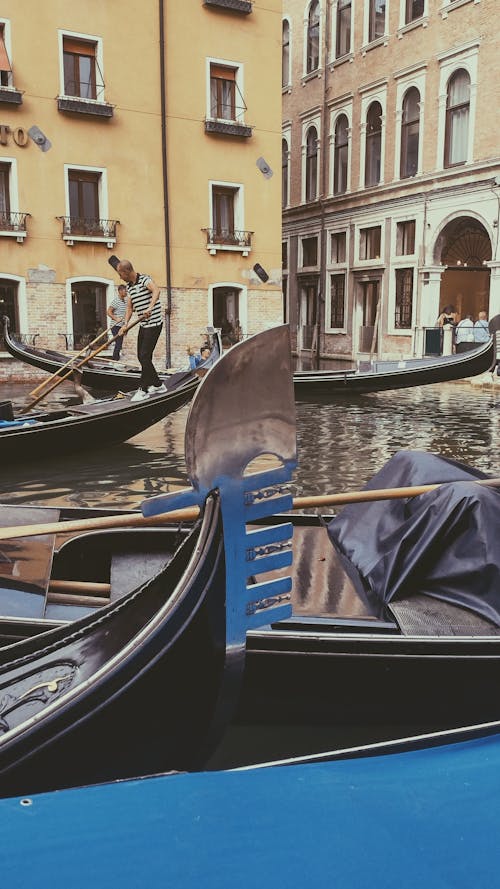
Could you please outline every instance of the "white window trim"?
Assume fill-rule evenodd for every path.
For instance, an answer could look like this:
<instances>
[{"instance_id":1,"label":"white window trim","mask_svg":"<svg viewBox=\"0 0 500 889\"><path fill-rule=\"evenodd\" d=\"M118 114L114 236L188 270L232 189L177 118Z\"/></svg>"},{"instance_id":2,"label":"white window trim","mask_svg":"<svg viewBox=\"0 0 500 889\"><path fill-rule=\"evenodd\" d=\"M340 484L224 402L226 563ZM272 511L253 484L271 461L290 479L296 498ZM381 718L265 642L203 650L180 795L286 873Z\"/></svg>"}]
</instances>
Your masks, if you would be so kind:
<instances>
[{"instance_id":1,"label":"white window trim","mask_svg":"<svg viewBox=\"0 0 500 889\"><path fill-rule=\"evenodd\" d=\"M321 142L321 117L319 113L317 116L308 118L302 121L301 154L302 155L301 174L301 202L306 204L306 182L307 134L310 128L314 126L318 135L317 168L317 177L316 189L317 199L319 196L319 180L321 165L321 155L322 151Z\"/></svg>"},{"instance_id":2,"label":"white window trim","mask_svg":"<svg viewBox=\"0 0 500 889\"><path fill-rule=\"evenodd\" d=\"M384 183L386 130L387 98L387 86L385 82L383 85L375 88L360 89L361 97L360 142L360 159L359 182L359 188L363 190L366 188L375 188ZM382 110L381 156L380 173L380 177L379 182L375 185L369 186L365 186L366 133L366 125L367 113L370 106L375 100L380 103Z\"/></svg>"},{"instance_id":3,"label":"white window trim","mask_svg":"<svg viewBox=\"0 0 500 889\"><path fill-rule=\"evenodd\" d=\"M98 72L102 76L103 84L102 95L97 99L84 99L85 103L100 105L106 104L104 91L105 91L103 48L103 41L101 37L82 33L58 29L59 61L60 90L59 95L61 97L74 99L74 96L66 96L64 89L64 73L63 50L63 41L65 37L77 40L82 40L94 43L96 46L96 60L98 67Z\"/></svg>"},{"instance_id":4,"label":"white window trim","mask_svg":"<svg viewBox=\"0 0 500 889\"><path fill-rule=\"evenodd\" d=\"M0 159L2 163L10 166L9 177L9 188L10 210L11 213L21 212L19 208L18 189L18 176L17 159L12 157L2 157ZM0 233L0 237L15 238L18 243L22 243L27 235L26 230L20 231L2 231ZM4 275L1 277L8 277ZM18 280L16 277L14 280Z\"/></svg>"},{"instance_id":5,"label":"white window trim","mask_svg":"<svg viewBox=\"0 0 500 889\"><path fill-rule=\"evenodd\" d=\"M346 191L341 194L347 194L351 192L352 149L352 131L353 105L351 101L346 105L338 106L331 110L330 122L329 151L330 162L329 165L329 177L328 188L330 197L337 197L334 193L334 162L335 140L335 129L338 118L342 115L346 115L348 122L348 155L347 184Z\"/></svg>"},{"instance_id":6,"label":"white window trim","mask_svg":"<svg viewBox=\"0 0 500 889\"><path fill-rule=\"evenodd\" d=\"M349 286L349 230L348 226L335 227L327 230L326 234L327 242L327 251L326 274L327 278L325 316L325 332L343 334L347 334L346 320L347 316L346 307L348 306ZM344 307L344 328L333 328L331 325L331 274L344 274L345 278ZM346 241L346 258L344 262L339 263L332 260L331 249L331 236L337 234L344 233Z\"/></svg>"},{"instance_id":7,"label":"white window trim","mask_svg":"<svg viewBox=\"0 0 500 889\"><path fill-rule=\"evenodd\" d=\"M421 214L409 211L403 215L398 215L392 218L391 223L391 251L390 262L391 266L401 264L405 267L413 264L413 261L417 261L419 246L422 242L423 234L423 228ZM397 254L397 240L398 224L411 221L415 221L415 239L414 252L411 254Z\"/></svg>"},{"instance_id":8,"label":"white window trim","mask_svg":"<svg viewBox=\"0 0 500 889\"><path fill-rule=\"evenodd\" d=\"M386 0L386 5L384 27L384 34L373 40L369 41L369 2L365 3L363 19L363 42L361 48L362 55L366 54L366 50L380 44L385 44L387 45L389 33L388 25L390 12L390 0Z\"/></svg>"},{"instance_id":9,"label":"white window trim","mask_svg":"<svg viewBox=\"0 0 500 889\"><path fill-rule=\"evenodd\" d=\"M385 266L384 258L385 254L385 220L378 218L376 219L363 219L355 223L354 260L353 265L353 269L360 269ZM360 259L360 234L362 229L381 228L380 249L380 257L372 259Z\"/></svg>"},{"instance_id":10,"label":"white window trim","mask_svg":"<svg viewBox=\"0 0 500 889\"><path fill-rule=\"evenodd\" d=\"M396 336L408 337L413 335L414 331L416 312L417 308L416 303L418 271L418 267L417 262L410 257L406 256L397 256L397 262L391 263L388 300L387 335ZM396 292L396 270L406 268L413 269L412 304L412 313L411 324L409 328L396 328L394 322L395 314Z\"/></svg>"},{"instance_id":11,"label":"white window trim","mask_svg":"<svg viewBox=\"0 0 500 889\"><path fill-rule=\"evenodd\" d=\"M248 288L240 282L232 282L226 281L224 282L219 282L208 285L207 304L207 317L209 326L214 326L213 309L213 291L219 288L232 288L239 291L239 308L240 314L239 321L243 336L247 336L248 324Z\"/></svg>"},{"instance_id":12,"label":"white window trim","mask_svg":"<svg viewBox=\"0 0 500 889\"><path fill-rule=\"evenodd\" d=\"M244 97L244 68L243 63L214 57L206 57L206 116L208 120L219 120L220 122L229 124L234 123L245 124L245 111L244 106L241 111L241 117L237 117L234 121L224 118L213 118L211 114L211 65L215 65L229 68L235 71L235 82L241 96ZM237 106L238 91L235 100L235 106Z\"/></svg>"},{"instance_id":13,"label":"white window trim","mask_svg":"<svg viewBox=\"0 0 500 889\"><path fill-rule=\"evenodd\" d=\"M285 197L285 202L283 205L283 209L290 206L291 186L291 149L292 131L291 126L288 126L282 130L282 140L285 140L287 144L287 162L288 166L287 185L287 194Z\"/></svg>"},{"instance_id":14,"label":"white window trim","mask_svg":"<svg viewBox=\"0 0 500 889\"><path fill-rule=\"evenodd\" d=\"M479 40L476 40L461 47L455 47L437 56L440 67L438 106L438 127L437 146L436 169L441 171L451 169L461 169L467 164L472 163L474 158L474 127L478 79ZM452 168L444 167L444 155L446 120L447 89L450 78L457 69L464 69L469 73L470 81L469 128L468 133L467 156L465 163Z\"/></svg>"},{"instance_id":15,"label":"white window trim","mask_svg":"<svg viewBox=\"0 0 500 889\"><path fill-rule=\"evenodd\" d=\"M298 270L302 272L303 271L316 270L320 268L321 260L321 241L320 230L317 231L305 232L300 235L298 239ZM310 238L316 238L317 242L317 263L312 266L304 266L303 261L303 241Z\"/></svg>"},{"instance_id":16,"label":"white window trim","mask_svg":"<svg viewBox=\"0 0 500 889\"><path fill-rule=\"evenodd\" d=\"M209 192L209 229L213 229L213 187L221 187L232 189L235 193L235 198L233 207L234 211L234 220L235 230L240 231L246 231L244 222L245 218L244 199L244 185L240 183L231 182L219 180L209 180L208 186ZM207 249L211 255L216 255L217 251L234 252L242 253L242 256L247 256L251 251L251 247L234 245L214 244L207 243Z\"/></svg>"},{"instance_id":17,"label":"white window trim","mask_svg":"<svg viewBox=\"0 0 500 889\"><path fill-rule=\"evenodd\" d=\"M475 5L479 4L482 0L442 0L442 5L439 11L442 19L447 18L449 13L455 9L465 5L471 2Z\"/></svg>"},{"instance_id":18,"label":"white window trim","mask_svg":"<svg viewBox=\"0 0 500 889\"><path fill-rule=\"evenodd\" d=\"M401 180L400 173L400 169L402 142L402 110L403 100L407 92L410 88L414 87L419 91L420 97L419 144L418 164L416 176L422 175L423 169L423 153L425 118L425 97L426 75L425 69L418 72L412 72L412 74L407 76L397 77L396 98L396 123L395 142L396 150L394 160L394 181L407 181L407 179ZM408 177L411 179L416 177Z\"/></svg>"},{"instance_id":19,"label":"white window trim","mask_svg":"<svg viewBox=\"0 0 500 889\"><path fill-rule=\"evenodd\" d=\"M65 216L70 218L69 185L69 172L74 170L76 171L95 172L100 174L98 186L99 210L99 219L109 219L108 202L107 171L105 168L74 164L64 164L65 188L65 203L66 207ZM116 244L116 238L107 237L75 235L71 234L67 235L63 233L63 240L71 247L75 241L82 242L89 242L106 243L109 249Z\"/></svg>"},{"instance_id":20,"label":"white window trim","mask_svg":"<svg viewBox=\"0 0 500 889\"><path fill-rule=\"evenodd\" d=\"M28 317L27 306L26 285L26 281L24 277L19 276L2 272L0 276L4 280L11 281L18 284L18 289L17 293L18 299L18 309L20 333L28 332ZM10 353L1 353L2 357L6 354L11 358Z\"/></svg>"},{"instance_id":21,"label":"white window trim","mask_svg":"<svg viewBox=\"0 0 500 889\"><path fill-rule=\"evenodd\" d=\"M323 38L323 2L320 0L319 5L319 44L318 67L308 73L307 68L307 58L308 36L309 13L310 7L315 0L309 0L306 6L305 11L303 25L303 79L308 79L317 76L322 72Z\"/></svg>"},{"instance_id":22,"label":"white window trim","mask_svg":"<svg viewBox=\"0 0 500 889\"><path fill-rule=\"evenodd\" d=\"M400 0L400 11L399 20L398 37L400 38L408 31L420 26L427 27L428 23L429 12L428 8L429 0L424 0L424 10L422 15L415 19L407 23L406 22L406 0Z\"/></svg>"},{"instance_id":23,"label":"white window trim","mask_svg":"<svg viewBox=\"0 0 500 889\"><path fill-rule=\"evenodd\" d=\"M5 47L12 69L13 67L11 36L11 24L10 20L2 17L0 17L0 24L3 25ZM14 88L13 72L11 70L8 74L8 88ZM3 87L4 90L7 87Z\"/></svg>"},{"instance_id":24,"label":"white window trim","mask_svg":"<svg viewBox=\"0 0 500 889\"><path fill-rule=\"evenodd\" d=\"M72 300L72 288L75 283L92 283L105 285L106 289L106 307L108 308L115 294L115 282L108 278L93 276L84 276L80 275L71 278L67 278L65 287L66 293L66 320L67 330L69 335L74 335L73 323Z\"/></svg>"},{"instance_id":25,"label":"white window trim","mask_svg":"<svg viewBox=\"0 0 500 889\"><path fill-rule=\"evenodd\" d=\"M348 52L341 56L336 56L337 18L338 4L338 0L333 0L331 11L331 32L331 43L329 64L334 65L340 62L348 60L353 61L353 48L354 24L356 20L355 13L355 4L356 0L352 0L351 7L351 35L350 46Z\"/></svg>"},{"instance_id":26,"label":"white window trim","mask_svg":"<svg viewBox=\"0 0 500 889\"><path fill-rule=\"evenodd\" d=\"M292 85L292 53L293 49L292 44L292 23L290 18L288 15L284 15L282 21L282 28L285 21L288 23L289 31L289 47L288 70L287 80L286 84L282 84L282 90L289 92ZM282 49L283 52L283 46Z\"/></svg>"}]
</instances>

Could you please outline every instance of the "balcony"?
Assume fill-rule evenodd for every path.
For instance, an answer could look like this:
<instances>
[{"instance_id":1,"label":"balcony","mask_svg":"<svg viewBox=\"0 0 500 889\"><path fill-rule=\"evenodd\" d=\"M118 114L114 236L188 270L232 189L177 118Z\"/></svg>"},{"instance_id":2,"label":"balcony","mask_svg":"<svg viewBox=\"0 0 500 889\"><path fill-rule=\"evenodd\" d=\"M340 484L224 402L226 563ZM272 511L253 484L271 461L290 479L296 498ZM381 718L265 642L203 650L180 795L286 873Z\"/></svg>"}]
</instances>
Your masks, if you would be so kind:
<instances>
[{"instance_id":1,"label":"balcony","mask_svg":"<svg viewBox=\"0 0 500 889\"><path fill-rule=\"evenodd\" d=\"M0 85L0 103L18 105L22 105L22 92L18 90L13 87L8 86Z\"/></svg>"},{"instance_id":2,"label":"balcony","mask_svg":"<svg viewBox=\"0 0 500 889\"><path fill-rule=\"evenodd\" d=\"M18 243L22 243L27 235L26 219L32 214L21 212L0 212L0 236L15 237Z\"/></svg>"},{"instance_id":3,"label":"balcony","mask_svg":"<svg viewBox=\"0 0 500 889\"><path fill-rule=\"evenodd\" d=\"M216 134L232 136L242 138L248 138L252 136L252 127L244 124L235 120L231 120L211 118L207 118L205 121L205 132L208 134Z\"/></svg>"},{"instance_id":4,"label":"balcony","mask_svg":"<svg viewBox=\"0 0 500 889\"><path fill-rule=\"evenodd\" d=\"M225 250L241 252L243 256L247 256L251 249L251 237L254 232L241 230L220 229L206 228L201 230L207 234L207 248L211 255L216 255L218 250Z\"/></svg>"},{"instance_id":5,"label":"balcony","mask_svg":"<svg viewBox=\"0 0 500 889\"><path fill-rule=\"evenodd\" d=\"M93 218L71 217L61 216L56 218L62 222L62 237L66 242L68 246L73 246L75 241L88 242L98 242L106 243L108 248L112 248L116 243L116 227L120 220L113 220Z\"/></svg>"},{"instance_id":6,"label":"balcony","mask_svg":"<svg viewBox=\"0 0 500 889\"><path fill-rule=\"evenodd\" d=\"M114 107L108 103L93 99L79 97L57 96L58 111L74 114L89 116L96 118L112 118L114 111Z\"/></svg>"},{"instance_id":7,"label":"balcony","mask_svg":"<svg viewBox=\"0 0 500 889\"><path fill-rule=\"evenodd\" d=\"M251 0L203 0L203 5L210 8L219 8L246 15L252 12L252 4Z\"/></svg>"}]
</instances>

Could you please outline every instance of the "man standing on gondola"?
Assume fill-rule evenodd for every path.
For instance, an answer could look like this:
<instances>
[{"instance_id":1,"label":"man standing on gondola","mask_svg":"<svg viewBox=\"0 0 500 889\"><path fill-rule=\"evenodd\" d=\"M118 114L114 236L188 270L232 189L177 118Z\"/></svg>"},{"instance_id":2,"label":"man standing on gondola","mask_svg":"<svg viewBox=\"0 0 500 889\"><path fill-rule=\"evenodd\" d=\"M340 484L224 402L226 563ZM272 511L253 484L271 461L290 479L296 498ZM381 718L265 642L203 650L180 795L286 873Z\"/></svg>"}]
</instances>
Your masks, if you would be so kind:
<instances>
[{"instance_id":1,"label":"man standing on gondola","mask_svg":"<svg viewBox=\"0 0 500 889\"><path fill-rule=\"evenodd\" d=\"M139 333L137 343L137 354L141 369L140 387L132 397L132 401L144 400L151 395L167 392L166 388L161 382L152 361L152 356L163 326L159 287L150 276L135 271L130 261L122 259L117 266L117 271L121 279L126 283L129 299L127 304L124 322L124 326L120 332L124 333L133 313L136 312L140 319Z\"/></svg>"}]
</instances>

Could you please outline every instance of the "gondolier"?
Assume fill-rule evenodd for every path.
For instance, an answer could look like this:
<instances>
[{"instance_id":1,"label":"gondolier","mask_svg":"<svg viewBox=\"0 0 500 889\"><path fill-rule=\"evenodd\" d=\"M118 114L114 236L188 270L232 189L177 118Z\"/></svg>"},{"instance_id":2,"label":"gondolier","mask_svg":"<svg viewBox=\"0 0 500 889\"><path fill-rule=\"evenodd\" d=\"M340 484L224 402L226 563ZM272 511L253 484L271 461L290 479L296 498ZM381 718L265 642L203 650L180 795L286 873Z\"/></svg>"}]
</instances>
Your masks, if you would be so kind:
<instances>
[{"instance_id":1,"label":"gondolier","mask_svg":"<svg viewBox=\"0 0 500 889\"><path fill-rule=\"evenodd\" d=\"M135 271L130 260L121 260L117 267L117 271L121 278L127 284L127 291L130 298L127 304L124 322L125 328L135 311L141 319L137 345L137 353L141 368L141 374L140 385L132 400L143 400L153 394L159 394L166 390L159 377L153 364L152 356L163 326L161 308L159 287L150 276Z\"/></svg>"}]
</instances>

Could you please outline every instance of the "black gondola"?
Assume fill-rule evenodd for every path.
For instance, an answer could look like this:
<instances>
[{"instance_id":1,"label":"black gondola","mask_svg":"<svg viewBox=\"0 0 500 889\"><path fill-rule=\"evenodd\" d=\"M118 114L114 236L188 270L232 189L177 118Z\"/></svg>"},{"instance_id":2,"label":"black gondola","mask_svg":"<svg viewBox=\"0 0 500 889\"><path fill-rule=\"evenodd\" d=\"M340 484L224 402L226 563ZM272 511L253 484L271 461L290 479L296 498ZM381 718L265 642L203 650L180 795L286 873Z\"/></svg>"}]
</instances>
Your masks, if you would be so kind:
<instances>
[{"instance_id":1,"label":"black gondola","mask_svg":"<svg viewBox=\"0 0 500 889\"><path fill-rule=\"evenodd\" d=\"M108 392L122 391L127 392L139 387L141 371L139 366L135 366L96 357L84 363L81 369L83 385L92 390ZM16 359L45 371L50 374L57 374L63 367L67 368L68 362L68 355L57 351L40 349L19 342L11 335L9 317L3 316L3 329L5 348ZM212 354L207 364L211 366L220 356L221 351L220 336L216 330L210 335L212 339ZM158 377L169 388L172 384L172 376L174 379L179 375L159 372ZM182 376L189 376L193 384L193 389L199 378L192 372Z\"/></svg>"},{"instance_id":2,"label":"black gondola","mask_svg":"<svg viewBox=\"0 0 500 889\"><path fill-rule=\"evenodd\" d=\"M298 399L334 397L339 394L351 394L375 392L456 380L479 375L491 369L495 360L494 344L492 340L465 354L385 361L377 360L360 365L359 369L304 371L295 371L293 375L295 394ZM110 366L110 362L93 359L82 368L84 385L94 389L110 391L114 389L129 390L137 387L140 373L139 369L125 366ZM67 361L67 355L53 351L34 348L17 342L10 334L8 320L4 320L4 336L6 349L15 357L24 362L55 374ZM159 374L165 384L169 375Z\"/></svg>"},{"instance_id":3,"label":"black gondola","mask_svg":"<svg viewBox=\"0 0 500 889\"><path fill-rule=\"evenodd\" d=\"M142 401L132 401L130 394L69 407L28 413L0 421L0 460L6 465L11 462L32 461L36 458L59 456L96 447L103 447L129 439L153 425L189 402L195 393L199 380L190 373L180 373L169 378L167 391L162 394L156 394Z\"/></svg>"},{"instance_id":4,"label":"black gondola","mask_svg":"<svg viewBox=\"0 0 500 889\"><path fill-rule=\"evenodd\" d=\"M361 362L357 369L296 371L293 376L296 397L306 399L314 397L327 398L343 393L348 394L377 392L463 379L485 373L493 367L495 355L493 339L463 354L394 360L376 360Z\"/></svg>"},{"instance_id":5,"label":"black gondola","mask_svg":"<svg viewBox=\"0 0 500 889\"><path fill-rule=\"evenodd\" d=\"M291 551L275 552L290 535L290 524L247 531L247 525L278 508L290 509L292 497L282 494L282 484L288 482L297 460L288 328L280 327L237 345L206 374L195 396L186 425L186 463L193 487L160 499L172 508L191 502L202 509L201 519L173 545L165 537L152 555L148 546L134 559L134 546L123 537L113 545L109 538L86 550L87 568L92 570L105 553L111 570L120 573L115 596L105 608L43 634L4 646L0 652L0 794L5 795L172 769L190 769L204 764L228 719L236 699L245 658L246 630L289 614L290 582L286 576L252 585L248 578L291 563ZM33 626L33 617L40 605L40 585L34 577L23 583L18 576L26 566L24 545L7 544L4 533L1 545L2 603L7 610L16 602L21 606L20 626ZM37 537L30 561L39 579L50 571L52 539ZM245 472L265 452L277 456L280 466L259 472ZM157 498L143 503L145 514L156 510ZM74 552L69 558L73 567L78 563Z\"/></svg>"}]
</instances>

